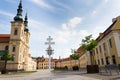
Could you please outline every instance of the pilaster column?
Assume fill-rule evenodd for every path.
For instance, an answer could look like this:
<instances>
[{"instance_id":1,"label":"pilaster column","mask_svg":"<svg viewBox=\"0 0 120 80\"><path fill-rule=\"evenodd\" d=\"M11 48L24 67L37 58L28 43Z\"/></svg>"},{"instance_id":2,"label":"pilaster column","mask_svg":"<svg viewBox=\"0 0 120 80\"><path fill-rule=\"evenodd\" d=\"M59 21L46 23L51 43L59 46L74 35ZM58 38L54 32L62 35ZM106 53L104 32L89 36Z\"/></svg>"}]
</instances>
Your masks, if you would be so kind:
<instances>
[{"instance_id":1,"label":"pilaster column","mask_svg":"<svg viewBox=\"0 0 120 80\"><path fill-rule=\"evenodd\" d=\"M104 65L106 65L105 53L103 49L103 45L101 44L102 55L103 57Z\"/></svg>"},{"instance_id":2,"label":"pilaster column","mask_svg":"<svg viewBox=\"0 0 120 80\"><path fill-rule=\"evenodd\" d=\"M119 34L117 32L113 32L113 34L115 42L117 52L118 56L119 58L120 56L120 43Z\"/></svg>"},{"instance_id":3,"label":"pilaster column","mask_svg":"<svg viewBox=\"0 0 120 80\"><path fill-rule=\"evenodd\" d=\"M97 65L98 63L98 55L96 51L96 47L95 49L94 52L95 50L96 59L95 60Z\"/></svg>"},{"instance_id":4,"label":"pilaster column","mask_svg":"<svg viewBox=\"0 0 120 80\"><path fill-rule=\"evenodd\" d=\"M110 49L108 48L110 48L108 44L108 40L106 40L106 46L108 53L109 58L108 56L108 58L110 62L111 65L112 63L112 58L110 53Z\"/></svg>"},{"instance_id":5,"label":"pilaster column","mask_svg":"<svg viewBox=\"0 0 120 80\"><path fill-rule=\"evenodd\" d=\"M91 62L90 57L91 59L90 54L90 52L88 51L86 52L87 58L87 65L91 65Z\"/></svg>"},{"instance_id":6,"label":"pilaster column","mask_svg":"<svg viewBox=\"0 0 120 80\"><path fill-rule=\"evenodd\" d=\"M98 65L102 64L101 61L101 59L99 47L98 45L98 56L100 64Z\"/></svg>"}]
</instances>

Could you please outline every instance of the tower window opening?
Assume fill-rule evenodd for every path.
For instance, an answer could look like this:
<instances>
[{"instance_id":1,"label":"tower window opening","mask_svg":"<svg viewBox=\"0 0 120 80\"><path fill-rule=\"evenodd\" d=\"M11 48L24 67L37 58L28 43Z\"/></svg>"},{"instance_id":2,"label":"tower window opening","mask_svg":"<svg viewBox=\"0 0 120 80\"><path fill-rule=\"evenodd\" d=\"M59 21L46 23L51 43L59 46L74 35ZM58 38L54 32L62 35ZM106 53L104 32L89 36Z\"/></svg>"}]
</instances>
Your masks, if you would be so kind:
<instances>
[{"instance_id":1,"label":"tower window opening","mask_svg":"<svg viewBox=\"0 0 120 80\"><path fill-rule=\"evenodd\" d=\"M14 35L17 35L18 33L18 29L15 29L14 31Z\"/></svg>"},{"instance_id":2,"label":"tower window opening","mask_svg":"<svg viewBox=\"0 0 120 80\"><path fill-rule=\"evenodd\" d=\"M14 45L12 51L15 52L16 51L16 47Z\"/></svg>"}]
</instances>

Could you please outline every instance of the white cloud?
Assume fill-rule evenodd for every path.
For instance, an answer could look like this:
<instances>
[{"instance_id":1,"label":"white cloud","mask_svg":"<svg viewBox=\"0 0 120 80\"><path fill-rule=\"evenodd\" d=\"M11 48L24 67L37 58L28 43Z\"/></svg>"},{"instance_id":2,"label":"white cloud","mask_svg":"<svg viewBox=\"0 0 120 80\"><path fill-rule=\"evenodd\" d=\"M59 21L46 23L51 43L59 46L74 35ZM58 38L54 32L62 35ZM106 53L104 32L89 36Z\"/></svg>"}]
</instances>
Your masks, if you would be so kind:
<instances>
[{"instance_id":1,"label":"white cloud","mask_svg":"<svg viewBox=\"0 0 120 80\"><path fill-rule=\"evenodd\" d=\"M78 32L74 29L78 26L77 25L81 23L82 19L83 18L77 17L75 17L71 19L66 23L64 23L61 25L62 29L60 30L58 30L54 32L56 36L56 41L58 41L60 43L68 43L71 38L77 35Z\"/></svg>"},{"instance_id":2,"label":"white cloud","mask_svg":"<svg viewBox=\"0 0 120 80\"><path fill-rule=\"evenodd\" d=\"M64 30L71 29L77 27L77 25L81 23L82 19L83 18L77 17L75 17L71 19L70 18L69 22L65 23L62 24L62 29Z\"/></svg>"},{"instance_id":3,"label":"white cloud","mask_svg":"<svg viewBox=\"0 0 120 80\"><path fill-rule=\"evenodd\" d=\"M0 10L0 14L3 15L13 18L14 14L4 11Z\"/></svg>"},{"instance_id":4,"label":"white cloud","mask_svg":"<svg viewBox=\"0 0 120 80\"><path fill-rule=\"evenodd\" d=\"M44 44L46 42L46 38L50 35L53 39L54 42L55 40L55 44L56 45L52 46L55 51L55 55L54 53L53 57L57 57L58 58L59 56L64 57L64 58L69 56L71 53L71 48L73 48L77 49L79 46L80 43L81 45L81 39L82 39L89 34L88 31L84 30L79 30L76 28L79 23L80 25L82 18L78 17L75 17L69 20L68 21L68 22L61 25L61 29L56 28L54 27L55 28L50 28L50 26L44 25L40 21L34 20L30 20L30 27L32 24L33 28L32 30L31 28L31 38L32 38L30 42L31 44L31 50L32 54L36 56L37 55L41 56L44 55L44 56L46 55L47 57L45 50L45 48L46 50L48 46ZM68 28L70 29L64 29L63 26L66 26ZM70 25L65 25L68 24ZM40 44L39 46L37 45ZM36 53L34 53L35 52L36 50ZM39 47L36 47L37 46ZM40 53L42 54L39 54Z\"/></svg>"},{"instance_id":5,"label":"white cloud","mask_svg":"<svg viewBox=\"0 0 120 80\"><path fill-rule=\"evenodd\" d=\"M69 56L71 53L71 49L75 49L79 48L80 44L81 44L81 40L86 36L90 34L89 33L87 30L78 30L78 31L74 29L75 30L65 30L67 31L63 30L59 30L54 32L55 33L54 36L54 40L56 44L54 44L58 46L54 48L56 49L55 50L57 55L54 56L56 57L57 56L58 58L58 55L63 57L66 58L64 57L69 57Z\"/></svg>"},{"instance_id":6,"label":"white cloud","mask_svg":"<svg viewBox=\"0 0 120 80\"><path fill-rule=\"evenodd\" d=\"M109 0L104 0L106 4L108 1L111 1Z\"/></svg>"},{"instance_id":7,"label":"white cloud","mask_svg":"<svg viewBox=\"0 0 120 80\"><path fill-rule=\"evenodd\" d=\"M53 7L45 2L45 0L29 0L32 2L36 4L41 7L49 9L53 9Z\"/></svg>"},{"instance_id":8,"label":"white cloud","mask_svg":"<svg viewBox=\"0 0 120 80\"><path fill-rule=\"evenodd\" d=\"M5 21L7 20L2 20L4 19L0 20L0 26L2 26L0 32L1 33L5 33L3 34L8 33L6 34L10 33L10 23L8 22ZM14 14L1 10L0 11L0 15L2 15L11 19L12 17L13 19Z\"/></svg>"},{"instance_id":9,"label":"white cloud","mask_svg":"<svg viewBox=\"0 0 120 80\"><path fill-rule=\"evenodd\" d=\"M93 16L97 14L97 11L95 9L92 13Z\"/></svg>"},{"instance_id":10,"label":"white cloud","mask_svg":"<svg viewBox=\"0 0 120 80\"><path fill-rule=\"evenodd\" d=\"M75 17L69 21L68 26L70 26L74 28L75 27L82 21L82 18L76 17Z\"/></svg>"},{"instance_id":11,"label":"white cloud","mask_svg":"<svg viewBox=\"0 0 120 80\"><path fill-rule=\"evenodd\" d=\"M80 46L81 42L81 41L85 36L89 35L88 31L86 30L78 30L78 28L76 28L78 24L80 24L82 20L83 19L79 17L75 17L69 20L68 21L68 22L61 25L61 29L54 30L53 32L54 38L55 43L56 41L56 45L59 45L57 49L56 48L56 53L60 53L56 55L59 56L57 55L61 56L60 55L65 58L65 57L69 57L69 56L71 53L71 49L76 49Z\"/></svg>"},{"instance_id":12,"label":"white cloud","mask_svg":"<svg viewBox=\"0 0 120 80\"><path fill-rule=\"evenodd\" d=\"M4 0L11 3L16 3L18 1L14 0Z\"/></svg>"},{"instance_id":13,"label":"white cloud","mask_svg":"<svg viewBox=\"0 0 120 80\"><path fill-rule=\"evenodd\" d=\"M53 3L56 3L54 4L61 7L59 8L56 9L58 10L69 11L74 12L72 8L69 6L63 3L58 0L53 0Z\"/></svg>"}]
</instances>

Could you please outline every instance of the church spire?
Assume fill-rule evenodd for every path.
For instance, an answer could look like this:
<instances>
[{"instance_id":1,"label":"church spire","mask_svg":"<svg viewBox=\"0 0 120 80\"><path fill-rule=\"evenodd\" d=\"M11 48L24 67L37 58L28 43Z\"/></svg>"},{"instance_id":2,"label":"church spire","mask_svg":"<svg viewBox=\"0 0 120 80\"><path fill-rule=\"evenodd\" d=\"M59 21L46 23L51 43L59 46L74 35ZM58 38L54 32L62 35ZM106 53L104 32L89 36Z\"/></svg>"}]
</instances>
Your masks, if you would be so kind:
<instances>
[{"instance_id":1,"label":"church spire","mask_svg":"<svg viewBox=\"0 0 120 80\"><path fill-rule=\"evenodd\" d=\"M19 21L23 22L22 13L23 9L22 11L22 0L20 0L20 2L17 10L17 14L14 18L14 21Z\"/></svg>"},{"instance_id":2,"label":"church spire","mask_svg":"<svg viewBox=\"0 0 120 80\"><path fill-rule=\"evenodd\" d=\"M28 22L27 13L26 13L24 21L25 29L26 33L27 32L29 31L28 26Z\"/></svg>"},{"instance_id":3,"label":"church spire","mask_svg":"<svg viewBox=\"0 0 120 80\"><path fill-rule=\"evenodd\" d=\"M28 22L27 13L26 13L24 21L25 26L28 27Z\"/></svg>"}]
</instances>

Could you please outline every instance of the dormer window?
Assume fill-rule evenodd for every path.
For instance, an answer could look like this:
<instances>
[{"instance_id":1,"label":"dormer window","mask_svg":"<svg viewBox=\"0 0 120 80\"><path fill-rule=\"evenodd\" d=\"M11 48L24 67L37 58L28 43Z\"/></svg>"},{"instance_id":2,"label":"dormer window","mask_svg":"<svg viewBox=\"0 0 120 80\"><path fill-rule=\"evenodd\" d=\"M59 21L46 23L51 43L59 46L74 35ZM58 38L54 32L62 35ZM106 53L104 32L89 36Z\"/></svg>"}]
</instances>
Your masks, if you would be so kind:
<instances>
[{"instance_id":1,"label":"dormer window","mask_svg":"<svg viewBox=\"0 0 120 80\"><path fill-rule=\"evenodd\" d=\"M18 34L18 30L17 27L14 31L14 35L17 35Z\"/></svg>"}]
</instances>

